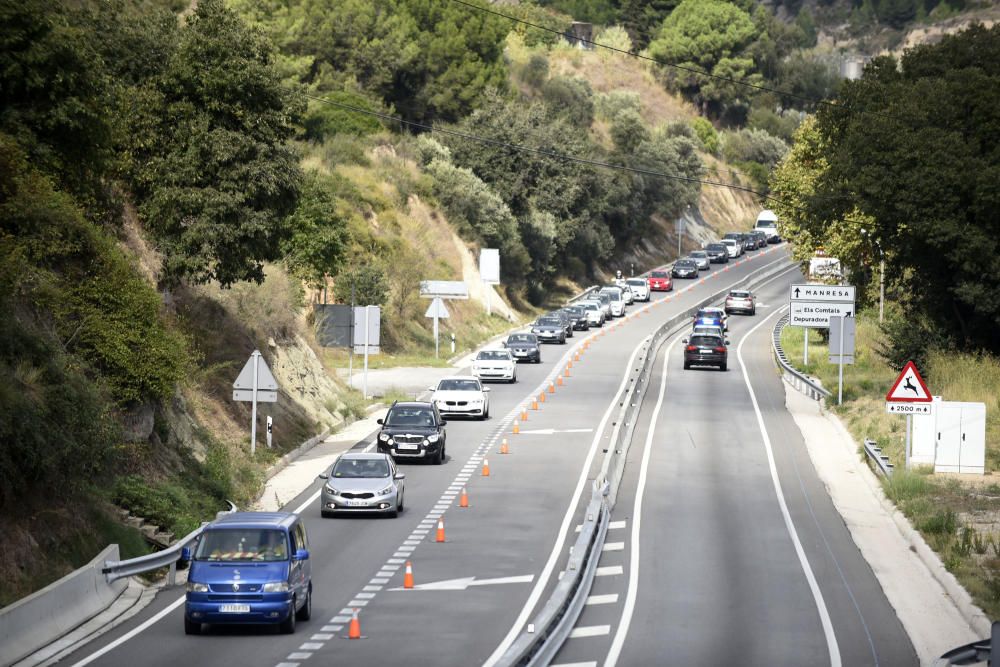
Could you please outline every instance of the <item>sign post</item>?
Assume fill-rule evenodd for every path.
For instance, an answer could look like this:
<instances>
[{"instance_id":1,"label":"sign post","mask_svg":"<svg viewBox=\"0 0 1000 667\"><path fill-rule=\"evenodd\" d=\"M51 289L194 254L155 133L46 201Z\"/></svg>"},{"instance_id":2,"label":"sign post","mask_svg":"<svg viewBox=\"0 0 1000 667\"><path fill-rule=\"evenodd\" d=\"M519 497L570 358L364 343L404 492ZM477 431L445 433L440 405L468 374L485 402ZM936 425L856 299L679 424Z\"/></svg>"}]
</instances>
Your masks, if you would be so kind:
<instances>
[{"instance_id":1,"label":"sign post","mask_svg":"<svg viewBox=\"0 0 1000 667\"><path fill-rule=\"evenodd\" d=\"M486 303L487 315L491 315L491 307L492 285L500 284L500 270L499 249L484 248L480 250L480 260L479 265L481 280L484 287L484 294Z\"/></svg>"},{"instance_id":2,"label":"sign post","mask_svg":"<svg viewBox=\"0 0 1000 667\"><path fill-rule=\"evenodd\" d=\"M906 415L905 454L905 465L907 470L910 466L911 450L912 414L932 414L933 397L912 361L908 361L886 396L887 412Z\"/></svg>"},{"instance_id":3,"label":"sign post","mask_svg":"<svg viewBox=\"0 0 1000 667\"><path fill-rule=\"evenodd\" d=\"M257 402L277 402L277 383L266 362L262 359L259 351L255 350L251 355L233 384L233 401L252 402L251 421L251 456L255 455ZM268 440L270 437L270 419L269 417Z\"/></svg>"},{"instance_id":4,"label":"sign post","mask_svg":"<svg viewBox=\"0 0 1000 667\"><path fill-rule=\"evenodd\" d=\"M830 347L829 360L833 363L837 363L839 367L838 392L838 405L842 404L843 375L844 364L854 364L855 342L855 328L856 322L853 317L844 317L834 316L830 318L831 323L830 334Z\"/></svg>"},{"instance_id":5,"label":"sign post","mask_svg":"<svg viewBox=\"0 0 1000 667\"><path fill-rule=\"evenodd\" d=\"M446 319L450 317L449 313L440 297L435 297L425 313L425 317L433 318L433 329L435 344L435 357L439 358L439 319L443 318ZM454 334L452 334L452 346L454 351Z\"/></svg>"},{"instance_id":6,"label":"sign post","mask_svg":"<svg viewBox=\"0 0 1000 667\"><path fill-rule=\"evenodd\" d=\"M273 421L271 416L267 414L266 421L266 442L268 449L272 448L272 437Z\"/></svg>"},{"instance_id":7,"label":"sign post","mask_svg":"<svg viewBox=\"0 0 1000 667\"><path fill-rule=\"evenodd\" d=\"M379 306L373 305L367 305L363 307L354 307L352 317L353 324L352 353L363 353L363 371L362 394L367 399L367 378L369 355L380 353L381 310Z\"/></svg>"}]
</instances>

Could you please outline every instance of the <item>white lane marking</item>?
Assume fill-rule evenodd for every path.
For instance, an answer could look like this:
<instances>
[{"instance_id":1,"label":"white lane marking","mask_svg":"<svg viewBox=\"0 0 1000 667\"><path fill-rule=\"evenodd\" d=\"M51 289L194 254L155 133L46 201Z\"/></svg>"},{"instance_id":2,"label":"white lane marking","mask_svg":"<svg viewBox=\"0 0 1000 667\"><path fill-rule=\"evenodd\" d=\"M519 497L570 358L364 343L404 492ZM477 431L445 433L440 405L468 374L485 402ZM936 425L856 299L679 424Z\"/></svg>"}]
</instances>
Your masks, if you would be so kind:
<instances>
[{"instance_id":1,"label":"white lane marking","mask_svg":"<svg viewBox=\"0 0 1000 667\"><path fill-rule=\"evenodd\" d=\"M634 505L630 539L630 570L625 601L621 621L617 629L604 664L607 667L614 667L617 663L628 632L635 606L638 589L640 546L639 536L642 516L642 507L652 449L652 442L655 434L657 421L664 401L670 354L680 337L676 336L666 349L664 355L658 398L651 417L650 425L644 445Z\"/></svg>"},{"instance_id":2,"label":"white lane marking","mask_svg":"<svg viewBox=\"0 0 1000 667\"><path fill-rule=\"evenodd\" d=\"M311 657L312 653L310 652L294 652L288 655L288 660L305 660Z\"/></svg>"},{"instance_id":3,"label":"white lane marking","mask_svg":"<svg viewBox=\"0 0 1000 667\"><path fill-rule=\"evenodd\" d=\"M588 606L593 605L612 604L617 603L619 596L616 592L615 594L592 595L588 597L584 604Z\"/></svg>"},{"instance_id":4,"label":"white lane marking","mask_svg":"<svg viewBox=\"0 0 1000 667\"><path fill-rule=\"evenodd\" d=\"M314 651L322 649L323 645L321 642L308 642L303 644L298 648L303 651Z\"/></svg>"},{"instance_id":5,"label":"white lane marking","mask_svg":"<svg viewBox=\"0 0 1000 667\"><path fill-rule=\"evenodd\" d=\"M275 667L299 667L300 663L296 662L281 662Z\"/></svg>"},{"instance_id":6,"label":"white lane marking","mask_svg":"<svg viewBox=\"0 0 1000 667\"><path fill-rule=\"evenodd\" d=\"M610 542L604 544L602 550L606 552L617 551L624 551L624 542Z\"/></svg>"},{"instance_id":7,"label":"white lane marking","mask_svg":"<svg viewBox=\"0 0 1000 667\"><path fill-rule=\"evenodd\" d=\"M368 604L368 600L352 599L348 604L352 607L363 607Z\"/></svg>"},{"instance_id":8,"label":"white lane marking","mask_svg":"<svg viewBox=\"0 0 1000 667\"><path fill-rule=\"evenodd\" d=\"M355 597L362 600L372 600L375 596L375 592L358 592Z\"/></svg>"},{"instance_id":9,"label":"white lane marking","mask_svg":"<svg viewBox=\"0 0 1000 667\"><path fill-rule=\"evenodd\" d=\"M369 584L377 584L381 585L386 583L391 579L388 577L375 577L370 580Z\"/></svg>"},{"instance_id":10,"label":"white lane marking","mask_svg":"<svg viewBox=\"0 0 1000 667\"><path fill-rule=\"evenodd\" d=\"M788 532L792 540L797 555L807 580L816 605L827 642L831 667L839 667L842 663L838 644L830 616L821 591L807 558L789 512L778 475L771 442L756 396L748 375L747 368L742 356L743 346L754 332L783 310L774 311L744 335L737 347L737 356L739 360L744 381L748 390L765 447L770 473L780 509Z\"/></svg>"},{"instance_id":11,"label":"white lane marking","mask_svg":"<svg viewBox=\"0 0 1000 667\"><path fill-rule=\"evenodd\" d=\"M394 559L390 558L385 562L389 565L396 565L397 567L390 567L384 566L380 569L393 571L397 569L399 565L405 564L406 561L402 559Z\"/></svg>"},{"instance_id":12,"label":"white lane marking","mask_svg":"<svg viewBox=\"0 0 1000 667\"><path fill-rule=\"evenodd\" d=\"M314 641L327 641L333 638L333 634L324 634L318 633L313 635L309 638Z\"/></svg>"},{"instance_id":13,"label":"white lane marking","mask_svg":"<svg viewBox=\"0 0 1000 667\"><path fill-rule=\"evenodd\" d=\"M367 585L363 587L363 591L370 592L376 592L382 590L384 586L378 585Z\"/></svg>"},{"instance_id":14,"label":"white lane marking","mask_svg":"<svg viewBox=\"0 0 1000 667\"><path fill-rule=\"evenodd\" d=\"M604 576L615 576L623 574L624 571L622 565L616 565L614 566L601 566L596 568L595 572L595 576L601 577Z\"/></svg>"},{"instance_id":15,"label":"white lane marking","mask_svg":"<svg viewBox=\"0 0 1000 667\"><path fill-rule=\"evenodd\" d=\"M340 625L324 625L321 629L322 632L327 632L331 633L339 631L343 627Z\"/></svg>"},{"instance_id":16,"label":"white lane marking","mask_svg":"<svg viewBox=\"0 0 1000 667\"><path fill-rule=\"evenodd\" d=\"M341 610L341 615L336 616L331 619L331 623L346 623L352 620L353 609L348 609L346 608ZM348 614L344 614L345 611Z\"/></svg>"},{"instance_id":17,"label":"white lane marking","mask_svg":"<svg viewBox=\"0 0 1000 667\"><path fill-rule=\"evenodd\" d=\"M557 664L553 664L549 667L597 667L597 661L590 661L588 662L562 663Z\"/></svg>"},{"instance_id":18,"label":"white lane marking","mask_svg":"<svg viewBox=\"0 0 1000 667\"><path fill-rule=\"evenodd\" d=\"M82 667L99 658L143 631L163 618L183 604L185 600L184 595L176 600L164 609L134 629L111 642L92 654L74 664L73 667Z\"/></svg>"},{"instance_id":19,"label":"white lane marking","mask_svg":"<svg viewBox=\"0 0 1000 667\"><path fill-rule=\"evenodd\" d=\"M626 386L637 354L648 342L648 336L636 345L626 365L621 382L598 426L586 459L583 464L576 488L570 500L551 553L529 597L508 633L485 662L483 667L493 667L506 650L514 641L527 621L544 590L559 558L563 555L565 541L583 490L587 483L590 469L602 435L613 410L618 407L617 399Z\"/></svg>"},{"instance_id":20,"label":"white lane marking","mask_svg":"<svg viewBox=\"0 0 1000 667\"><path fill-rule=\"evenodd\" d=\"M572 630L569 635L569 639L602 636L610 635L610 625L599 625L597 626L589 626L577 627Z\"/></svg>"}]
</instances>

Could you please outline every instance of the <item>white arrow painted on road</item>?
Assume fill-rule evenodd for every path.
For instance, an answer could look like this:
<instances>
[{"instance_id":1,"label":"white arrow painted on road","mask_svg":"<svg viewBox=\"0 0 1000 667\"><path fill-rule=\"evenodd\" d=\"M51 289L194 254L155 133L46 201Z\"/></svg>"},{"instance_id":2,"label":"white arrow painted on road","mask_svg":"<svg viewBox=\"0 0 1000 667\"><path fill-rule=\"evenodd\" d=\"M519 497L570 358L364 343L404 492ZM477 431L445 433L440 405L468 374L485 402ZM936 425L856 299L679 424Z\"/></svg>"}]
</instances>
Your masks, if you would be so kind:
<instances>
[{"instance_id":1,"label":"white arrow painted on road","mask_svg":"<svg viewBox=\"0 0 1000 667\"><path fill-rule=\"evenodd\" d=\"M453 590L462 591L471 586L482 586L502 584L529 583L533 581L535 575L522 575L508 577L488 579L477 579L474 577L470 577L427 583L414 586L413 590ZM407 589L400 587L389 589L392 591L402 591Z\"/></svg>"},{"instance_id":2,"label":"white arrow painted on road","mask_svg":"<svg viewBox=\"0 0 1000 667\"><path fill-rule=\"evenodd\" d=\"M525 435L529 434L546 435L551 435L557 433L588 433L594 430L589 428L583 429L555 429L549 428L547 429L521 430L520 433Z\"/></svg>"}]
</instances>

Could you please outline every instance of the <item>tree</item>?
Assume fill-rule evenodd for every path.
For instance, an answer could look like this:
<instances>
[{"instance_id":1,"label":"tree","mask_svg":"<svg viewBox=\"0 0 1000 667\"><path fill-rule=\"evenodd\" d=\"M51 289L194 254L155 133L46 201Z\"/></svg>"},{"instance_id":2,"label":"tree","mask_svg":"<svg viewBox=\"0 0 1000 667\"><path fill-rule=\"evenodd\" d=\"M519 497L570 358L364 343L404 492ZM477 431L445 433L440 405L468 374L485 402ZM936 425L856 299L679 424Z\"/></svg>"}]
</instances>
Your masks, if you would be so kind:
<instances>
[{"instance_id":1,"label":"tree","mask_svg":"<svg viewBox=\"0 0 1000 667\"><path fill-rule=\"evenodd\" d=\"M637 52L646 48L652 39L656 30L663 22L669 13L679 4L679 0L621 0L619 14L619 19L631 38Z\"/></svg>"},{"instance_id":2,"label":"tree","mask_svg":"<svg viewBox=\"0 0 1000 667\"><path fill-rule=\"evenodd\" d=\"M873 219L872 240L895 255L887 267L910 294L920 295L914 307L953 333L962 346L1000 348L1000 264L994 260L1000 250L1000 222L995 213L1000 207L1000 154L994 149L1000 139L1000 27L971 26L967 31L944 37L939 44L909 49L900 63L889 57L875 59L860 80L845 83L839 106L820 109L817 126L825 144L823 154L830 165L816 183L816 195L806 202L810 214L827 226L858 211Z\"/></svg>"},{"instance_id":3,"label":"tree","mask_svg":"<svg viewBox=\"0 0 1000 667\"><path fill-rule=\"evenodd\" d=\"M129 118L128 161L125 166L137 196L142 217L164 255L164 280L216 281L225 286L241 280L263 281L263 262L278 259L282 241L290 233L284 218L294 210L301 178L295 152L287 143L293 133L293 120L298 110L291 93L280 81L274 67L271 46L256 32L250 29L219 0L202 0L180 35L179 44L161 76L134 92L135 113Z\"/></svg>"},{"instance_id":4,"label":"tree","mask_svg":"<svg viewBox=\"0 0 1000 667\"><path fill-rule=\"evenodd\" d=\"M616 148L619 152L626 155L634 153L640 144L649 140L650 134L638 112L631 109L625 109L617 114L611 123L610 134Z\"/></svg>"},{"instance_id":5,"label":"tree","mask_svg":"<svg viewBox=\"0 0 1000 667\"><path fill-rule=\"evenodd\" d=\"M389 295L389 286L386 274L383 268L374 264L367 264L349 268L344 270L336 276L334 283L334 295L339 303L362 305L385 305Z\"/></svg>"},{"instance_id":6,"label":"tree","mask_svg":"<svg viewBox=\"0 0 1000 667\"><path fill-rule=\"evenodd\" d=\"M684 0L665 20L649 48L650 54L660 62L677 65L693 71L668 70L668 80L688 97L701 106L703 112L721 113L728 106L738 101L745 91L742 86L714 78L705 74L737 80L761 81L755 73L753 59L745 56L744 51L759 34L749 14L738 6L724 0Z\"/></svg>"},{"instance_id":7,"label":"tree","mask_svg":"<svg viewBox=\"0 0 1000 667\"><path fill-rule=\"evenodd\" d=\"M282 252L286 264L293 275L313 286L324 285L326 275L335 275L344 259L348 234L346 221L338 211L335 196L327 177L314 172L306 176L296 210L287 220L292 233L283 243Z\"/></svg>"},{"instance_id":8,"label":"tree","mask_svg":"<svg viewBox=\"0 0 1000 667\"><path fill-rule=\"evenodd\" d=\"M547 81L542 88L542 96L553 115L564 117L573 125L583 129L589 129L594 120L594 95L589 83L584 79L571 77L557 76Z\"/></svg>"}]
</instances>

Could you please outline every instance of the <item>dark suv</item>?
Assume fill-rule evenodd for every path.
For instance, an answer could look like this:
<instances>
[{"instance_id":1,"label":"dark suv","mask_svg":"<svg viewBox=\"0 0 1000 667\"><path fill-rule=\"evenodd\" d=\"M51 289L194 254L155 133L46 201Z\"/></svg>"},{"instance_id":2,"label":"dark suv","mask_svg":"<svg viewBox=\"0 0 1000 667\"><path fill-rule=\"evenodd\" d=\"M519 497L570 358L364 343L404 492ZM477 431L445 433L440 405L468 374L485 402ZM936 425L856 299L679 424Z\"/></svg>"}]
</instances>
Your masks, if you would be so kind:
<instances>
[{"instance_id":1,"label":"dark suv","mask_svg":"<svg viewBox=\"0 0 1000 667\"><path fill-rule=\"evenodd\" d=\"M394 459L411 458L429 459L436 464L440 464L445 460L446 432L444 427L446 422L441 416L434 404L427 402L395 402L389 410L385 418L377 421L382 427L377 439L378 450L390 454Z\"/></svg>"},{"instance_id":2,"label":"dark suv","mask_svg":"<svg viewBox=\"0 0 1000 667\"><path fill-rule=\"evenodd\" d=\"M694 335L689 340L685 338L684 359L683 366L685 370L690 369L692 365L707 365L716 366L722 371L727 371L728 341L720 337L712 335Z\"/></svg>"}]
</instances>

